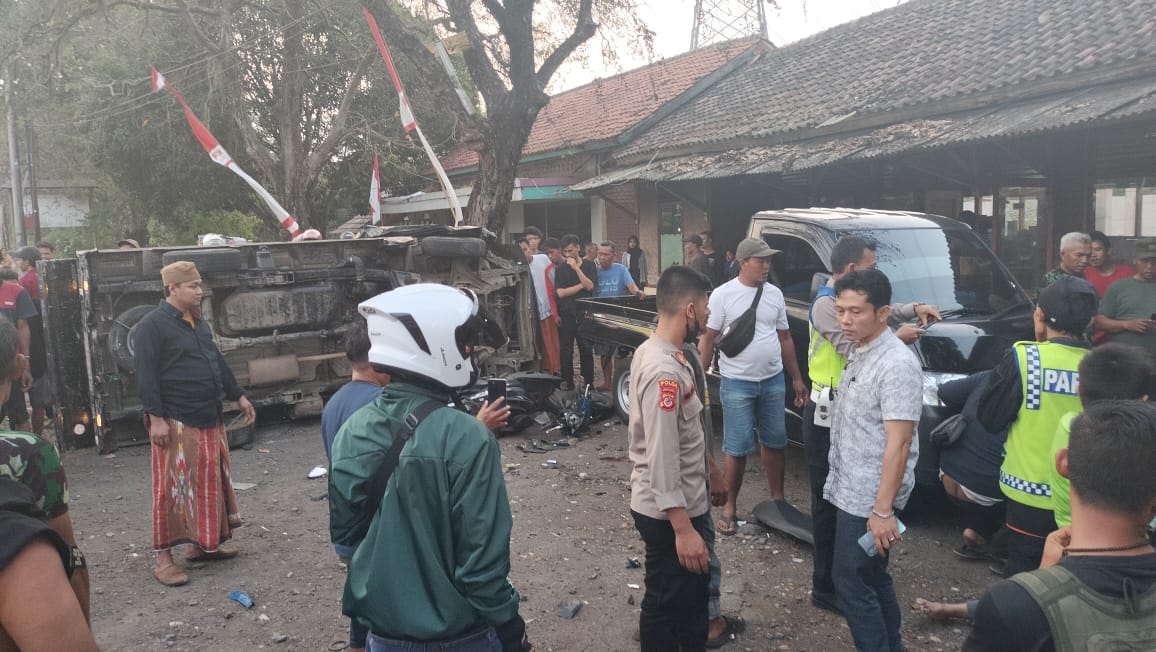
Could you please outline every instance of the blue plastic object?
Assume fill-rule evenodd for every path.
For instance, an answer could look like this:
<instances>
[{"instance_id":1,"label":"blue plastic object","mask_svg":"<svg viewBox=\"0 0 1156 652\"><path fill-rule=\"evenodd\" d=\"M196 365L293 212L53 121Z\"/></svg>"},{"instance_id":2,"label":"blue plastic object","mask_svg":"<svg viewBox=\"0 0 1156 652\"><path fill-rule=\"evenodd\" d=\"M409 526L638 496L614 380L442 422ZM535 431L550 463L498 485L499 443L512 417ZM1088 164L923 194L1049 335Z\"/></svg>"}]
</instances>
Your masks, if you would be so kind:
<instances>
[{"instance_id":1,"label":"blue plastic object","mask_svg":"<svg viewBox=\"0 0 1156 652\"><path fill-rule=\"evenodd\" d=\"M230 599L237 602L247 609L253 607L254 604L251 598L244 592L236 589L229 594Z\"/></svg>"}]
</instances>

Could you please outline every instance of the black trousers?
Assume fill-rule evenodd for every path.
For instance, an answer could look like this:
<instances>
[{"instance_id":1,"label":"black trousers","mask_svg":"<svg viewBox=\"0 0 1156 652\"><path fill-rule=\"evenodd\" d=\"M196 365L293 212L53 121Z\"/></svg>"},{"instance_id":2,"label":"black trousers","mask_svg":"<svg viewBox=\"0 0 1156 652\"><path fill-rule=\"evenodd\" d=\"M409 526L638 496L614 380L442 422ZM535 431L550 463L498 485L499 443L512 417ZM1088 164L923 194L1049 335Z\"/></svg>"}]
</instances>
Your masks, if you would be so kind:
<instances>
[{"instance_id":1,"label":"black trousers","mask_svg":"<svg viewBox=\"0 0 1156 652\"><path fill-rule=\"evenodd\" d=\"M1008 538L1008 553L1006 572L1008 576L1018 573L1037 569L1041 561L1047 535L1057 529L1053 512L1021 504L1009 498L1006 502L1006 520L1009 531Z\"/></svg>"},{"instance_id":2,"label":"black trousers","mask_svg":"<svg viewBox=\"0 0 1156 652\"><path fill-rule=\"evenodd\" d=\"M669 521L651 518L633 511L633 518L646 548L645 575L645 591L641 606L640 625L641 652L694 652L705 650L709 624L708 609L710 574L693 574L680 564L676 550L674 530ZM690 519L693 526L708 545L713 544L714 532L709 513Z\"/></svg>"},{"instance_id":3,"label":"black trousers","mask_svg":"<svg viewBox=\"0 0 1156 652\"><path fill-rule=\"evenodd\" d=\"M561 321L559 327L560 363L562 378L568 382L574 377L573 354L575 343L578 347L581 374L585 382L579 389L584 389L585 385L594 383L594 372L593 353L591 345L578 337L578 316L574 314L560 313Z\"/></svg>"},{"instance_id":4,"label":"black trousers","mask_svg":"<svg viewBox=\"0 0 1156 652\"><path fill-rule=\"evenodd\" d=\"M815 405L809 403L803 412L803 431L810 483L813 541L813 563L812 584L813 592L835 595L833 572L837 508L823 497L823 490L829 471L828 455L830 446L830 428L813 425Z\"/></svg>"}]
</instances>

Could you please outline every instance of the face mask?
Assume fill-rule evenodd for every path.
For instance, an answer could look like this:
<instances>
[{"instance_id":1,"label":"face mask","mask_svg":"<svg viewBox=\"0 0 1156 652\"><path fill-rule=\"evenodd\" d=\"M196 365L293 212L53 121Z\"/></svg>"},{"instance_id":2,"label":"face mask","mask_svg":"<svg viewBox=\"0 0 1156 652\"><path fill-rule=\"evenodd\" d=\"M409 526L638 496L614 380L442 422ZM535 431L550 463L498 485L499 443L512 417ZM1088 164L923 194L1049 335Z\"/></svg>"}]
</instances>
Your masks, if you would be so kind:
<instances>
[{"instance_id":1,"label":"face mask","mask_svg":"<svg viewBox=\"0 0 1156 652\"><path fill-rule=\"evenodd\" d=\"M686 321L686 329L684 341L692 344L696 343L701 333L702 329L696 314L691 317L685 317Z\"/></svg>"}]
</instances>

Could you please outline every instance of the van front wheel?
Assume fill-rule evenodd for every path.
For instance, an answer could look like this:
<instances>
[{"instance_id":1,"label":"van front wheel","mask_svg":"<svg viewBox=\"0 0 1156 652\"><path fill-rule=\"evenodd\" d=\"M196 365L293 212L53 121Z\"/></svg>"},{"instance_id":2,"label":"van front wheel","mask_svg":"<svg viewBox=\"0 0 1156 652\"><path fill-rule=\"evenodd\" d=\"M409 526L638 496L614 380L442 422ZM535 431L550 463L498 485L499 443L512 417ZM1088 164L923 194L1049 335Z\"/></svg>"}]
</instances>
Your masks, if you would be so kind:
<instances>
[{"instance_id":1,"label":"van front wheel","mask_svg":"<svg viewBox=\"0 0 1156 652\"><path fill-rule=\"evenodd\" d=\"M624 424L629 422L629 412L630 368L633 356L619 357L614 362L615 366L611 388L615 411Z\"/></svg>"}]
</instances>

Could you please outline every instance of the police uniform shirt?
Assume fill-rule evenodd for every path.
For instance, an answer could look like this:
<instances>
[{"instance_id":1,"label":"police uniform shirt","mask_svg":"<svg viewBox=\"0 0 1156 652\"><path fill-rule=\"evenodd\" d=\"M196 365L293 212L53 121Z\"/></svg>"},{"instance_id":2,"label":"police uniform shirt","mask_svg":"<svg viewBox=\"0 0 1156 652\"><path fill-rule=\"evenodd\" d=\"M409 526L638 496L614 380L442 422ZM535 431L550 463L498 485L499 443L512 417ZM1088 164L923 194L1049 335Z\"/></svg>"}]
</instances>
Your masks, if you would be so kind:
<instances>
[{"instance_id":1,"label":"police uniform shirt","mask_svg":"<svg viewBox=\"0 0 1156 652\"><path fill-rule=\"evenodd\" d=\"M634 467L631 477L631 510L651 518L667 520L666 509L685 508L691 518L707 513L709 509L708 478L706 464L706 442L700 418L703 405L697 394L692 371L679 347L653 334L650 339L636 349L631 366L630 417L628 428L629 455Z\"/></svg>"}]
</instances>

